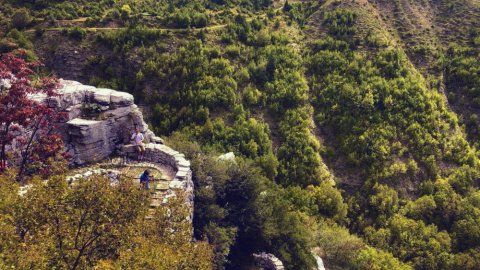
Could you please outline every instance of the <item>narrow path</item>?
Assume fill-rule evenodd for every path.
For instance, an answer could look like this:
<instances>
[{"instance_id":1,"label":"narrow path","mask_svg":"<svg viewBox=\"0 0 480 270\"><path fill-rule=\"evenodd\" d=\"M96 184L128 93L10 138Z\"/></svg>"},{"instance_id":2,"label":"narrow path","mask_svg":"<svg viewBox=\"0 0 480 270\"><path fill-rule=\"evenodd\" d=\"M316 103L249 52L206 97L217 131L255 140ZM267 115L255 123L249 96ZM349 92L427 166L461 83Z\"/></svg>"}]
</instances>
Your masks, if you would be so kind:
<instances>
[{"instance_id":1,"label":"narrow path","mask_svg":"<svg viewBox=\"0 0 480 270\"><path fill-rule=\"evenodd\" d=\"M226 28L228 24L222 24L218 25L214 25L208 26L201 28L182 28L160 27L149 27L145 29L156 31L183 32L198 32L204 30L216 30ZM80 27L87 31L93 32L100 31L113 31L124 30L128 27ZM90 17L82 17L77 19L69 20L59 20L59 22L66 23L85 22ZM67 29L70 27L54 27L50 28L46 28L42 30L51 32L58 31L62 31ZM267 14L263 13L263 14L253 16L246 19L247 22L251 22L255 18L265 18ZM283 7L286 0L279 0L279 7L274 9L275 12L280 11ZM34 32L36 29L29 29L24 32Z\"/></svg>"},{"instance_id":2,"label":"narrow path","mask_svg":"<svg viewBox=\"0 0 480 270\"><path fill-rule=\"evenodd\" d=\"M212 30L219 29L223 28L227 26L227 24L221 24L223 25L206 26L208 27L200 28L193 28L189 29L185 28L172 28L152 27L146 28L146 29L154 31L160 31L181 32L193 31L194 32L204 30ZM92 32L101 31L115 31L128 29L128 27L82 27L81 29ZM48 32L62 31L65 30L69 29L69 27L55 27L51 28L45 28L44 30ZM27 29L29 30L24 31L28 33L30 32L34 32L36 30L32 29Z\"/></svg>"}]
</instances>

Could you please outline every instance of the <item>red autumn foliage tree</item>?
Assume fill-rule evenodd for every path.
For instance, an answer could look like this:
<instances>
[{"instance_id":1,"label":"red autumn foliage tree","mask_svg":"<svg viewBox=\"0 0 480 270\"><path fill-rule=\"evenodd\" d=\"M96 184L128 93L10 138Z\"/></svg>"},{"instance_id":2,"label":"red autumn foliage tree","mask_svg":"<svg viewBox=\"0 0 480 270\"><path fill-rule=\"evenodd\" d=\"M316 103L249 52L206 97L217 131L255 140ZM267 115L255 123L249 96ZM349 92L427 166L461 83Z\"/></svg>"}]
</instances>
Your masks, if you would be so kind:
<instances>
[{"instance_id":1,"label":"red autumn foliage tree","mask_svg":"<svg viewBox=\"0 0 480 270\"><path fill-rule=\"evenodd\" d=\"M8 160L18 166L18 176L20 180L28 172L48 174L50 168L50 159L57 157L62 153L63 143L57 131L57 124L63 120L66 115L38 100L44 100L58 95L56 92L58 81L51 77L38 77L32 80L35 74L34 69L40 66L38 62L31 63L11 53L0 56L0 159L4 161Z\"/></svg>"}]
</instances>

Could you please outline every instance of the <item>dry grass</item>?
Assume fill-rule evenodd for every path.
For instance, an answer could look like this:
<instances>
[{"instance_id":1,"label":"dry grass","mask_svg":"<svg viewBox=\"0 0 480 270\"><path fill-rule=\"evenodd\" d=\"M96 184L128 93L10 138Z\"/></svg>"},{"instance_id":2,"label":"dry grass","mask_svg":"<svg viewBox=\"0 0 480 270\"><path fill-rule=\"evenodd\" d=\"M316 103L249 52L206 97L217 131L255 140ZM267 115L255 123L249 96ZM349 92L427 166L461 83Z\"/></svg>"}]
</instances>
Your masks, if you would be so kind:
<instances>
[{"instance_id":1,"label":"dry grass","mask_svg":"<svg viewBox=\"0 0 480 270\"><path fill-rule=\"evenodd\" d=\"M120 169L121 174L125 177L131 179L138 179L143 172L148 169L150 171L150 175L156 180L162 178L163 174L160 170L154 168L146 167L124 167Z\"/></svg>"}]
</instances>

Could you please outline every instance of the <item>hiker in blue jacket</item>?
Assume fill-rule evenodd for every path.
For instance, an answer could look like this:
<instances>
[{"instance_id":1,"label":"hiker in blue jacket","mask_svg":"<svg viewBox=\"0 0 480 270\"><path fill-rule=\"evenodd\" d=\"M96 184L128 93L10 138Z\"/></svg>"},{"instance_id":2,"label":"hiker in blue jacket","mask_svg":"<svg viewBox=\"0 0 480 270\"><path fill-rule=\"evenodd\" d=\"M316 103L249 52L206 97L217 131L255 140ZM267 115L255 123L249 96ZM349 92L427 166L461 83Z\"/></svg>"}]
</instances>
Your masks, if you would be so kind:
<instances>
[{"instance_id":1,"label":"hiker in blue jacket","mask_svg":"<svg viewBox=\"0 0 480 270\"><path fill-rule=\"evenodd\" d=\"M149 170L145 170L141 175L140 178L140 182L145 189L148 190L149 188L150 175L150 171Z\"/></svg>"}]
</instances>

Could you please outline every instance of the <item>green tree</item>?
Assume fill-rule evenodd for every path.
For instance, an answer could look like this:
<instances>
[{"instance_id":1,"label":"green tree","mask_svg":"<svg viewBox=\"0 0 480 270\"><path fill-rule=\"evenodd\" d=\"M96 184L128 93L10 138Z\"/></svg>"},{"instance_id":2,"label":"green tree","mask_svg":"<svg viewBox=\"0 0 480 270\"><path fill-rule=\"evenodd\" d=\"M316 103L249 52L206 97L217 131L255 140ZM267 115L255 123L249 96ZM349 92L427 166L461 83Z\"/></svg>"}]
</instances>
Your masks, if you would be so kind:
<instances>
[{"instance_id":1,"label":"green tree","mask_svg":"<svg viewBox=\"0 0 480 270\"><path fill-rule=\"evenodd\" d=\"M23 8L16 10L12 17L12 25L13 27L21 30L22 29L23 29L31 23L32 19L27 9Z\"/></svg>"},{"instance_id":2,"label":"green tree","mask_svg":"<svg viewBox=\"0 0 480 270\"><path fill-rule=\"evenodd\" d=\"M356 269L373 270L412 270L413 268L409 265L401 262L390 254L390 253L370 247L367 247L361 251L357 256L356 261Z\"/></svg>"},{"instance_id":3,"label":"green tree","mask_svg":"<svg viewBox=\"0 0 480 270\"><path fill-rule=\"evenodd\" d=\"M131 269L176 269L182 267L211 270L212 251L206 242L191 243L191 225L186 219L190 210L184 206L184 198L181 194L155 213L152 219L146 219L148 211L148 196L131 181L120 180L119 186L111 186L110 180L102 176L95 176L77 181L69 187L64 175L53 176L46 181L34 179L24 195L19 196L19 188L9 173L0 175L0 210L2 214L0 218L1 234L0 251L1 265L8 268L31 269L50 269L54 268L73 269L101 268L106 269L126 268Z\"/></svg>"},{"instance_id":4,"label":"green tree","mask_svg":"<svg viewBox=\"0 0 480 270\"><path fill-rule=\"evenodd\" d=\"M388 221L387 227L374 231L367 230L367 238L373 246L390 251L396 257L405 262L409 263L417 269L436 269L446 267L448 263L452 258L451 253L451 239L448 233L444 231L439 231L435 225L427 225L422 221L417 221L403 217L403 216L396 214Z\"/></svg>"}]
</instances>

